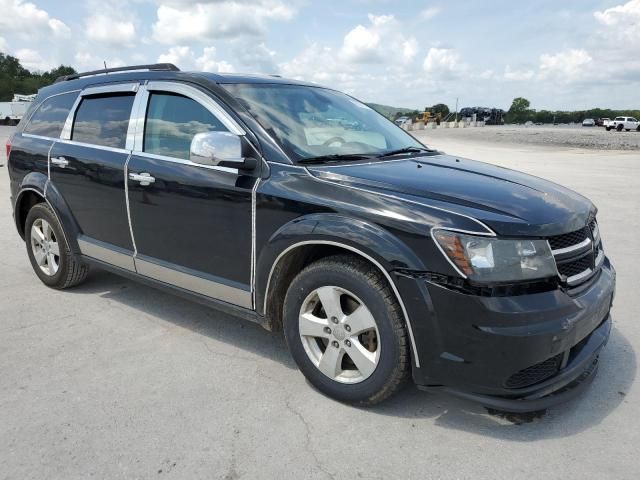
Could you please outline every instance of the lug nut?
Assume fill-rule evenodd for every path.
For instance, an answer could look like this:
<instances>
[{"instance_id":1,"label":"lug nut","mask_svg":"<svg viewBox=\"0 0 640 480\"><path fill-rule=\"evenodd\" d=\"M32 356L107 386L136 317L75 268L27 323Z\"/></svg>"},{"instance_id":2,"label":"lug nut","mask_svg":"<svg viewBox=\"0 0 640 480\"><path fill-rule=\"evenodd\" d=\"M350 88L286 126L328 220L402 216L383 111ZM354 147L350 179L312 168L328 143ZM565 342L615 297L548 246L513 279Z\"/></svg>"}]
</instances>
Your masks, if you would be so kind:
<instances>
[{"instance_id":1,"label":"lug nut","mask_svg":"<svg viewBox=\"0 0 640 480\"><path fill-rule=\"evenodd\" d=\"M345 325L344 327L347 332L350 332L351 331L351 327L349 325Z\"/></svg>"},{"instance_id":2,"label":"lug nut","mask_svg":"<svg viewBox=\"0 0 640 480\"><path fill-rule=\"evenodd\" d=\"M346 340L345 343L345 344L347 347L351 347L351 343L350 340Z\"/></svg>"},{"instance_id":3,"label":"lug nut","mask_svg":"<svg viewBox=\"0 0 640 480\"><path fill-rule=\"evenodd\" d=\"M331 334L331 329L328 327L324 327L324 332L328 334Z\"/></svg>"},{"instance_id":4,"label":"lug nut","mask_svg":"<svg viewBox=\"0 0 640 480\"><path fill-rule=\"evenodd\" d=\"M331 317L331 321L335 324L339 323L338 322L338 321L337 317Z\"/></svg>"},{"instance_id":5,"label":"lug nut","mask_svg":"<svg viewBox=\"0 0 640 480\"><path fill-rule=\"evenodd\" d=\"M337 348L339 347L339 343L337 341L333 341L332 344L333 347Z\"/></svg>"}]
</instances>

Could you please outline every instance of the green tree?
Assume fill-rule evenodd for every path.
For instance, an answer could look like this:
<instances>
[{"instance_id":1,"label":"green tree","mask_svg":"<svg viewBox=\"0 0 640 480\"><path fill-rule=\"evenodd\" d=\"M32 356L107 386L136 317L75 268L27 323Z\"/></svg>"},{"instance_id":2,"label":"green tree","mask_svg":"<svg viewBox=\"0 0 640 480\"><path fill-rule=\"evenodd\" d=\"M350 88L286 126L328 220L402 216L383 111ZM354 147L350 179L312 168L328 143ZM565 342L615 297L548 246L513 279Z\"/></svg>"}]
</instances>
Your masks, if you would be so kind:
<instances>
[{"instance_id":1,"label":"green tree","mask_svg":"<svg viewBox=\"0 0 640 480\"><path fill-rule=\"evenodd\" d=\"M433 105L430 110L432 111L432 113L436 114L440 113L443 119L444 118L450 113L450 110L448 106L448 105L441 103Z\"/></svg>"},{"instance_id":2,"label":"green tree","mask_svg":"<svg viewBox=\"0 0 640 480\"><path fill-rule=\"evenodd\" d=\"M17 58L0 52L0 101L10 101L15 93L26 94L31 94L36 93L39 89L52 83L60 76L76 73L72 67L62 65L49 71L41 73L35 72L31 72L22 66Z\"/></svg>"},{"instance_id":3,"label":"green tree","mask_svg":"<svg viewBox=\"0 0 640 480\"><path fill-rule=\"evenodd\" d=\"M513 99L512 104L507 114L507 121L511 123L521 123L525 122L530 119L530 102L526 99L522 97L518 97Z\"/></svg>"}]
</instances>

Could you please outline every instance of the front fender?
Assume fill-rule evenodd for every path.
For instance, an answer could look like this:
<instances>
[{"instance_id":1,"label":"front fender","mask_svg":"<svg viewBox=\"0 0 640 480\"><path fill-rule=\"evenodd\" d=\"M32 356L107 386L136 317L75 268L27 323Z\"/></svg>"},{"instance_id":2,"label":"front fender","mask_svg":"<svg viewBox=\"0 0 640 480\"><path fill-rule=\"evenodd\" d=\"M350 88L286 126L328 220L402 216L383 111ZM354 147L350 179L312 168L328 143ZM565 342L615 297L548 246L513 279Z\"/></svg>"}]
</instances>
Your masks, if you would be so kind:
<instances>
[{"instance_id":1,"label":"front fender","mask_svg":"<svg viewBox=\"0 0 640 480\"><path fill-rule=\"evenodd\" d=\"M261 251L256 266L256 307L264 313L264 301L272 272L284 254L300 246L312 244L340 246L373 259L387 272L397 268L425 270L425 266L418 256L403 242L388 231L371 222L331 213L316 213L297 218L284 225L273 234Z\"/></svg>"}]
</instances>

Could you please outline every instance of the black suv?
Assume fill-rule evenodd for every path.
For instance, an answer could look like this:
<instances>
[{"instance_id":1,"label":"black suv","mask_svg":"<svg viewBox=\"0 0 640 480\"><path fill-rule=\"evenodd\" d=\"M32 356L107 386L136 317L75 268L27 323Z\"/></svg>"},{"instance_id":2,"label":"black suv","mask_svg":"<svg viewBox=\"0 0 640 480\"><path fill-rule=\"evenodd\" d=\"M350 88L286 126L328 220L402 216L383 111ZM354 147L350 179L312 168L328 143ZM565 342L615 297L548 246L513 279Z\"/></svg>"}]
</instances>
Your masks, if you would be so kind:
<instances>
[{"instance_id":1,"label":"black suv","mask_svg":"<svg viewBox=\"0 0 640 480\"><path fill-rule=\"evenodd\" d=\"M7 146L14 218L35 272L44 284L60 290L83 282L90 266L100 267L188 297L258 323L270 330L282 329L295 362L313 385L336 400L373 405L397 391L409 375L420 388L439 388L497 409L516 412L542 409L579 393L595 375L599 353L609 337L616 272L603 252L594 205L579 194L539 178L431 150L361 102L340 92L278 77L184 72L167 63L93 72L65 77L41 91Z\"/></svg>"}]
</instances>

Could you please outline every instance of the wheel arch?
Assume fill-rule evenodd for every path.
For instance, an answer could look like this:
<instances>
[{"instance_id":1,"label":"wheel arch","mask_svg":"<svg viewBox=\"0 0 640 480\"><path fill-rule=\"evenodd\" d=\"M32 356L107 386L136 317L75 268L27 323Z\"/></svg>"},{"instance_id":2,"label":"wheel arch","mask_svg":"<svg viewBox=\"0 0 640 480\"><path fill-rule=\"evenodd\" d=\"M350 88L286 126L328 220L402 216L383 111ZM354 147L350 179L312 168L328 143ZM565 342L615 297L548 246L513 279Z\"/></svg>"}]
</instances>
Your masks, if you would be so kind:
<instances>
[{"instance_id":1,"label":"wheel arch","mask_svg":"<svg viewBox=\"0 0 640 480\"><path fill-rule=\"evenodd\" d=\"M410 339L412 356L416 366L420 367L411 321L400 293L390 273L394 266L422 270L424 266L414 253L403 242L386 230L359 219L347 218L332 214L316 214L287 225L274 234L260 259L256 287L256 307L265 317L272 329L276 330L281 327L282 313L286 291L295 275L312 262L331 255L345 253L360 257L382 273L393 292L400 306ZM341 236L334 235L336 231L345 234ZM354 231L358 231L357 235L348 235ZM343 229L335 228L342 225Z\"/></svg>"},{"instance_id":2,"label":"wheel arch","mask_svg":"<svg viewBox=\"0 0 640 480\"><path fill-rule=\"evenodd\" d=\"M62 227L65 240L71 251L75 253L80 252L77 240L79 230L68 206L59 192L48 179L46 176L40 173L31 173L25 177L18 191L14 205L14 219L17 230L23 240L25 237L25 223L29 210L35 205L39 203L46 203L51 209Z\"/></svg>"}]
</instances>

